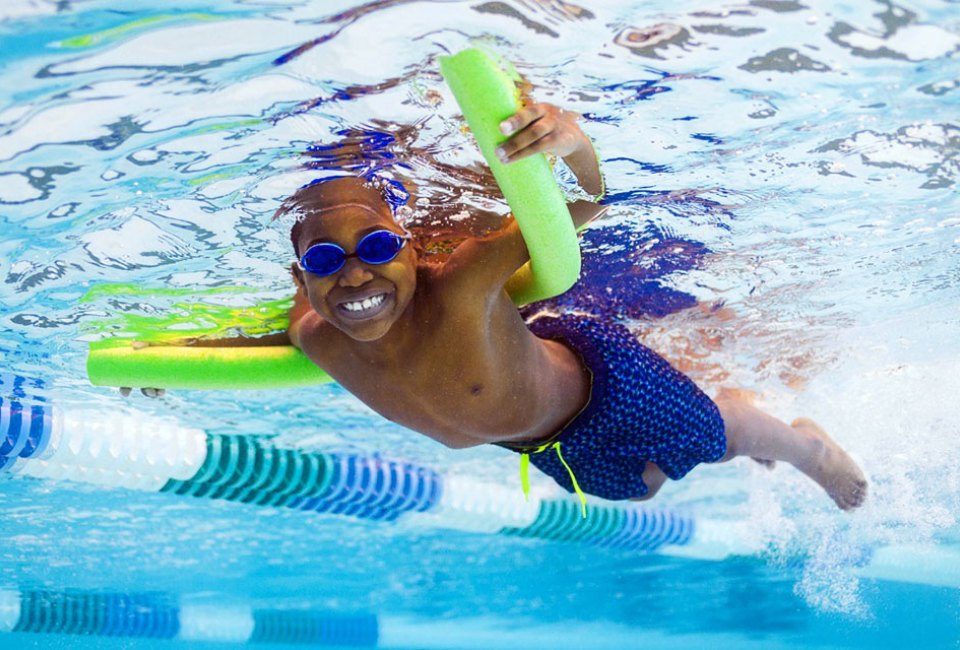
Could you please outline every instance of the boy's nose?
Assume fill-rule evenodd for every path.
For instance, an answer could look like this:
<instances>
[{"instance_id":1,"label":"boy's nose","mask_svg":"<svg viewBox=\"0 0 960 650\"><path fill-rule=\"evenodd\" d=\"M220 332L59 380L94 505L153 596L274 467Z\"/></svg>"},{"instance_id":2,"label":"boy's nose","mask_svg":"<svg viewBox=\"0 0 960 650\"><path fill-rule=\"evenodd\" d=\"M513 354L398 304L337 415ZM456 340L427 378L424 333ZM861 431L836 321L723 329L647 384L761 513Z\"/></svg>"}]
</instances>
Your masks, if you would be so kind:
<instances>
[{"instance_id":1,"label":"boy's nose","mask_svg":"<svg viewBox=\"0 0 960 650\"><path fill-rule=\"evenodd\" d=\"M363 262L357 258L349 258L341 271L339 285L347 287L355 287L364 284L372 279L373 275Z\"/></svg>"}]
</instances>

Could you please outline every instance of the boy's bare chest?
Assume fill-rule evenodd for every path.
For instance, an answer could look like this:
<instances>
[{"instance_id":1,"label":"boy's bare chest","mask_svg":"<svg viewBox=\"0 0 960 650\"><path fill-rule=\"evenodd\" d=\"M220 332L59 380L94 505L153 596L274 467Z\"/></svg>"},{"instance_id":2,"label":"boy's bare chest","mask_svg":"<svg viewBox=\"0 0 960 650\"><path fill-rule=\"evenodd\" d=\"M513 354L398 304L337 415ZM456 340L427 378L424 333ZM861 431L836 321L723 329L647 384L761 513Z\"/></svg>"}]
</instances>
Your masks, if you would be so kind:
<instances>
[{"instance_id":1,"label":"boy's bare chest","mask_svg":"<svg viewBox=\"0 0 960 650\"><path fill-rule=\"evenodd\" d=\"M536 399L546 377L537 376L543 365L541 342L529 332L516 310L477 315L439 307L414 324L417 331L409 332L402 350L379 356L348 346L325 356L323 365L338 382L371 408L391 420L453 446L465 446L516 437L524 432L536 418Z\"/></svg>"}]
</instances>

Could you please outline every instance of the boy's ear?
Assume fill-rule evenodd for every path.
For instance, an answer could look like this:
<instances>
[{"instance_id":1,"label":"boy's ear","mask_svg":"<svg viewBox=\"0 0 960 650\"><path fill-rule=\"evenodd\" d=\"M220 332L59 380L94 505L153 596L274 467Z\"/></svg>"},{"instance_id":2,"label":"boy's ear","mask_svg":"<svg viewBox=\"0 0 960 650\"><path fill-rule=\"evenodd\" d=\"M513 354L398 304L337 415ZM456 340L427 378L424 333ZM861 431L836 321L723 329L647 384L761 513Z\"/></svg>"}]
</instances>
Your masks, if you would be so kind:
<instances>
[{"instance_id":1,"label":"boy's ear","mask_svg":"<svg viewBox=\"0 0 960 650\"><path fill-rule=\"evenodd\" d=\"M295 261L294 263L291 264L290 269L293 279L299 290L305 291L305 284L303 275L301 270Z\"/></svg>"}]
</instances>

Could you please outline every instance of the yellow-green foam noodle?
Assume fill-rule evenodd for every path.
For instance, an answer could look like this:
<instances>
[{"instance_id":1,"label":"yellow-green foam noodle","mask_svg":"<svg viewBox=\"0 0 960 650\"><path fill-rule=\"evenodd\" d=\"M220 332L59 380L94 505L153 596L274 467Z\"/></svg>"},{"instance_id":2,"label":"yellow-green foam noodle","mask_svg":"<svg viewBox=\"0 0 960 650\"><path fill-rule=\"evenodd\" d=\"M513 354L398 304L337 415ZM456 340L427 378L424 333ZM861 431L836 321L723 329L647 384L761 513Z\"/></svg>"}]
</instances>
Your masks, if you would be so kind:
<instances>
[{"instance_id":1,"label":"yellow-green foam noodle","mask_svg":"<svg viewBox=\"0 0 960 650\"><path fill-rule=\"evenodd\" d=\"M441 71L460 107L485 159L510 207L523 235L531 260L512 277L506 288L518 306L558 295L569 289L578 280L580 269L580 252L577 236L564 198L554 178L548 161L541 153L509 164L503 164L495 154L496 147L508 138L500 132L500 123L515 114L520 107L519 77L510 64L478 49L467 49L453 56L440 58Z\"/></svg>"},{"instance_id":2,"label":"yellow-green foam noodle","mask_svg":"<svg viewBox=\"0 0 960 650\"><path fill-rule=\"evenodd\" d=\"M118 345L110 340L91 346L87 367L90 380L95 385L110 386L157 387L175 389L246 389L291 388L320 384L331 381L330 377L294 346L216 347L155 345L135 350L129 341Z\"/></svg>"},{"instance_id":3,"label":"yellow-green foam noodle","mask_svg":"<svg viewBox=\"0 0 960 650\"><path fill-rule=\"evenodd\" d=\"M563 197L545 157L538 155L504 165L495 154L496 147L508 138L500 132L499 124L521 108L517 74L510 65L480 50L471 49L441 59L441 69L493 174L517 221L532 259L510 279L506 288L515 303L521 305L559 295L575 284L580 272L580 251L574 227ZM209 347L164 344L161 337L157 337L157 344L137 349L130 339L110 339L91 345L87 368L92 384L108 386L153 387L172 389L255 389L306 386L330 381L330 377L293 346Z\"/></svg>"}]
</instances>

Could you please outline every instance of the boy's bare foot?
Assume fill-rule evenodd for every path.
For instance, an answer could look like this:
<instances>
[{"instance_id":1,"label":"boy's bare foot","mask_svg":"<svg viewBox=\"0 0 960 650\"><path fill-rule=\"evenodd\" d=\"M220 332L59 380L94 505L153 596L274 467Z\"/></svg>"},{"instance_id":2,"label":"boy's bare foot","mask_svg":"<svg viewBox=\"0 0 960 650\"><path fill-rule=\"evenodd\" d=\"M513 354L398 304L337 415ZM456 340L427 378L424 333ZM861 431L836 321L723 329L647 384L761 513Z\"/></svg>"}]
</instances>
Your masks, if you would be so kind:
<instances>
[{"instance_id":1,"label":"boy's bare foot","mask_svg":"<svg viewBox=\"0 0 960 650\"><path fill-rule=\"evenodd\" d=\"M816 458L811 459L809 467L798 467L825 489L829 495L842 510L852 510L862 505L867 495L867 482L861 470L849 455L812 420L801 417L791 422L791 427L804 434L818 439L824 443Z\"/></svg>"}]
</instances>

